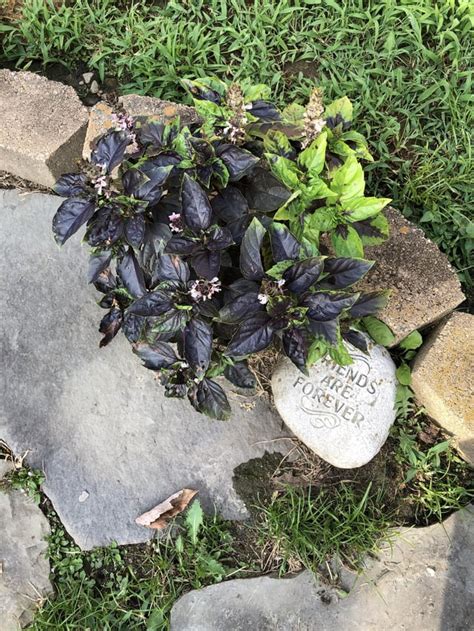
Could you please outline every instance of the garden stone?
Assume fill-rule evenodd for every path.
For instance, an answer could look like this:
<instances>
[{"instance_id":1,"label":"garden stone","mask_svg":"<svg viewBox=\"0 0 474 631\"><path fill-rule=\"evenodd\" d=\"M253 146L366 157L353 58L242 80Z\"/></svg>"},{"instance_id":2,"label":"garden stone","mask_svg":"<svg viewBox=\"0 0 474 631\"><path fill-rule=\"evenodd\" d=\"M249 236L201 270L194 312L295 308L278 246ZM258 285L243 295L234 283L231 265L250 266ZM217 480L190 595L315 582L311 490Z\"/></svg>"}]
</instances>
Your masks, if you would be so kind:
<instances>
[{"instance_id":1,"label":"garden stone","mask_svg":"<svg viewBox=\"0 0 474 631\"><path fill-rule=\"evenodd\" d=\"M131 94L123 96L119 98L119 103L130 116L148 116L158 121L169 122L179 116L183 125L188 125L198 122L199 118L194 108L152 97ZM91 149L96 139L112 127L112 116L114 112L113 108L105 102L99 102L91 109L89 117L89 122L83 148L83 159L90 159Z\"/></svg>"},{"instance_id":2,"label":"garden stone","mask_svg":"<svg viewBox=\"0 0 474 631\"><path fill-rule=\"evenodd\" d=\"M300 372L286 356L278 364L272 379L272 388L276 407L288 427L311 449L322 458L338 468L360 467L368 462L379 452L385 441L395 418L394 408L396 389L395 366L388 352L383 347L369 343L370 348L368 356L349 344L347 348L354 360L350 366L338 366L327 356L321 359L310 369L307 377Z\"/></svg>"},{"instance_id":3,"label":"garden stone","mask_svg":"<svg viewBox=\"0 0 474 631\"><path fill-rule=\"evenodd\" d=\"M99 294L86 283L88 256L77 235L60 249L56 246L51 231L51 220L61 201L59 197L37 194L21 196L14 191L0 191L0 322L2 393L0 400L0 436L17 455L29 450L27 461L30 466L43 469L47 478L43 487L68 531L84 550L116 540L120 544L147 541L154 532L135 524L135 518L183 488L197 489L205 510L216 508L226 518L245 518L248 514L232 483L233 469L240 464L264 455L265 451L287 453L291 444L282 438L281 420L262 397L243 397L229 392L233 414L228 422L215 421L194 411L186 400L167 399L153 372L142 367L124 336L120 333L109 346L99 350L99 322L104 312L95 304Z\"/></svg>"},{"instance_id":4,"label":"garden stone","mask_svg":"<svg viewBox=\"0 0 474 631\"><path fill-rule=\"evenodd\" d=\"M420 404L424 407L429 416L439 423L443 428L454 435L457 446L462 455L474 466L474 315L456 312L451 315L435 329L417 355L412 370L412 387Z\"/></svg>"},{"instance_id":5,"label":"garden stone","mask_svg":"<svg viewBox=\"0 0 474 631\"><path fill-rule=\"evenodd\" d=\"M293 578L278 579L265 576L257 578L232 580L190 592L176 601L171 613L171 631L246 631L251 628L260 631L378 631L385 629L392 631L460 631L472 628L472 614L474 607L474 506L454 514L443 523L425 528L403 530L391 546L386 545L376 558L367 558L365 571L359 577L346 571L343 588L351 591L347 597L340 597L344 593L320 581L306 570Z\"/></svg>"},{"instance_id":6,"label":"garden stone","mask_svg":"<svg viewBox=\"0 0 474 631\"><path fill-rule=\"evenodd\" d=\"M44 186L51 187L63 172L77 171L77 162L80 158L88 120L87 110L81 103L73 88L29 72L14 72L3 69L0 73L0 126L3 131L0 140L0 169L9 173Z\"/></svg>"},{"instance_id":7,"label":"garden stone","mask_svg":"<svg viewBox=\"0 0 474 631\"><path fill-rule=\"evenodd\" d=\"M47 545L46 538L49 534L49 526L46 518L41 511L24 492L18 491L0 492L0 631L15 631L31 622L36 607L52 590L49 578L49 563L46 557Z\"/></svg>"},{"instance_id":8,"label":"garden stone","mask_svg":"<svg viewBox=\"0 0 474 631\"><path fill-rule=\"evenodd\" d=\"M382 289L390 289L391 293L387 306L382 310L379 316L392 330L395 335L394 345L413 331L424 327L438 320L456 308L465 299L456 273L445 256L433 242L426 238L423 231L405 219L401 213L393 208L388 208L385 212L390 224L390 236L382 245L365 248L365 258L377 261L358 288L370 291Z\"/></svg>"}]
</instances>

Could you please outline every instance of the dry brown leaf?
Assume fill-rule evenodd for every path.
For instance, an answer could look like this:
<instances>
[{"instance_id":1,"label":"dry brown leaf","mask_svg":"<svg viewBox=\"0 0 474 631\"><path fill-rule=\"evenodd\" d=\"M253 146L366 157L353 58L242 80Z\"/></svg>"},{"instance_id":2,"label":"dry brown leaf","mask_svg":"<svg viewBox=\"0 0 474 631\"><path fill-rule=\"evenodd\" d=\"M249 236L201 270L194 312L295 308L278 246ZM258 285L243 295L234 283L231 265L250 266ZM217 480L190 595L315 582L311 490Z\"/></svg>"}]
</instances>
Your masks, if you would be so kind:
<instances>
[{"instance_id":1,"label":"dry brown leaf","mask_svg":"<svg viewBox=\"0 0 474 631\"><path fill-rule=\"evenodd\" d=\"M168 524L169 520L183 511L194 497L198 491L190 489L184 489L172 495L149 511L136 518L135 522L139 525L158 530L164 529Z\"/></svg>"}]
</instances>

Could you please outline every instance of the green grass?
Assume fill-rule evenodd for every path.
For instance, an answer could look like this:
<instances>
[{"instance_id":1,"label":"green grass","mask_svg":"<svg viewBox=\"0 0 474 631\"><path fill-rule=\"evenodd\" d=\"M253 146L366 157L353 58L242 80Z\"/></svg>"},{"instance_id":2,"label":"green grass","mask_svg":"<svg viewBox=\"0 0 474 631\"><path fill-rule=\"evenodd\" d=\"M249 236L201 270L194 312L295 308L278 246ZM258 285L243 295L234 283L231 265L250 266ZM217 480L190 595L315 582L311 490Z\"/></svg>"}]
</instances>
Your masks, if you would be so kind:
<instances>
[{"instance_id":1,"label":"green grass","mask_svg":"<svg viewBox=\"0 0 474 631\"><path fill-rule=\"evenodd\" d=\"M183 593L221 580L235 571L230 567L232 550L231 539L226 523L216 517L203 517L199 502L194 502L185 519L176 519L173 531L147 545L119 547L115 544L105 548L98 548L89 552L82 552L66 534L54 511L48 513L52 531L49 541L49 552L55 596L47 601L35 617L31 630L61 629L65 631L90 629L108 631L144 629L150 631L168 629L170 608ZM188 519L192 510L198 521Z\"/></svg>"},{"instance_id":2,"label":"green grass","mask_svg":"<svg viewBox=\"0 0 474 631\"><path fill-rule=\"evenodd\" d=\"M372 194L389 195L406 216L420 223L448 255L466 284L470 285L469 270L472 266L474 185L471 130L473 126L472 64L474 7L468 0L323 0L206 0L126 3L113 0L79 0L56 9L49 0L26 0L23 20L4 25L2 60L26 68L31 61L63 63L71 67L83 60L103 77L108 74L118 76L123 92L139 92L177 100L184 96L179 84L181 78L215 74L224 78L246 78L270 84L279 102L295 99L303 100L314 82L322 85L328 98L347 94L356 105L357 127L367 134L377 161L369 167L369 184Z\"/></svg>"},{"instance_id":3,"label":"green grass","mask_svg":"<svg viewBox=\"0 0 474 631\"><path fill-rule=\"evenodd\" d=\"M270 539L283 560L279 572L286 573L289 563L295 560L314 572L318 572L320 566L335 556L352 567L360 568L364 558L367 554L376 552L381 541L385 538L389 538L389 528L392 524L389 512L386 508L383 490L373 492L369 483L364 493L360 493L349 484L342 483L335 488L316 491L310 487L304 490L289 487L284 493L275 497L268 506L262 507L263 517L260 535L262 544Z\"/></svg>"}]
</instances>

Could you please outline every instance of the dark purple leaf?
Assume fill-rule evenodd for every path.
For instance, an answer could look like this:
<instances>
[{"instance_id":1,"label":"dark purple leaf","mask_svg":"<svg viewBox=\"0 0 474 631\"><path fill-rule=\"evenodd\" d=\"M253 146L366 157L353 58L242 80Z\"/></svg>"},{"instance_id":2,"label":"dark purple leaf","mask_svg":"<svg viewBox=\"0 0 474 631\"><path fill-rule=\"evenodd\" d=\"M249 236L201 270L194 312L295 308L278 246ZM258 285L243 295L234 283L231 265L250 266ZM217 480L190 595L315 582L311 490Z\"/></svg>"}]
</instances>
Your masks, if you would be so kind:
<instances>
[{"instance_id":1,"label":"dark purple leaf","mask_svg":"<svg viewBox=\"0 0 474 631\"><path fill-rule=\"evenodd\" d=\"M132 141L131 135L123 131L113 131L108 133L99 140L91 156L91 162L96 165L105 165L108 174L118 165L122 162L127 147Z\"/></svg>"},{"instance_id":2,"label":"dark purple leaf","mask_svg":"<svg viewBox=\"0 0 474 631\"><path fill-rule=\"evenodd\" d=\"M56 242L61 246L84 224L92 217L96 209L95 201L76 197L72 197L65 200L59 207L53 218L52 227Z\"/></svg>"},{"instance_id":3,"label":"dark purple leaf","mask_svg":"<svg viewBox=\"0 0 474 631\"><path fill-rule=\"evenodd\" d=\"M230 343L224 355L237 359L242 359L251 354L262 350L266 348L271 344L274 334L274 330L271 319L266 312L257 313L246 320L241 324L232 338Z\"/></svg>"},{"instance_id":4,"label":"dark purple leaf","mask_svg":"<svg viewBox=\"0 0 474 631\"><path fill-rule=\"evenodd\" d=\"M252 314L253 314L264 309L264 306L258 301L258 292L246 293L239 295L232 299L225 305L222 308L219 313L219 320L226 324L235 324L240 322Z\"/></svg>"},{"instance_id":5,"label":"dark purple leaf","mask_svg":"<svg viewBox=\"0 0 474 631\"><path fill-rule=\"evenodd\" d=\"M212 199L211 204L214 212L218 219L226 223L235 222L233 221L239 220L244 216L248 214L248 202L238 188L230 185L220 192L217 196Z\"/></svg>"},{"instance_id":6,"label":"dark purple leaf","mask_svg":"<svg viewBox=\"0 0 474 631\"><path fill-rule=\"evenodd\" d=\"M219 384L205 377L199 384L189 391L188 396L191 403L196 410L208 416L217 420L227 420L231 414L231 409L225 393Z\"/></svg>"},{"instance_id":7,"label":"dark purple leaf","mask_svg":"<svg viewBox=\"0 0 474 631\"><path fill-rule=\"evenodd\" d=\"M142 317L134 314L126 313L123 319L122 326L122 331L130 343L134 343L138 341L141 337L143 328L145 324L145 319Z\"/></svg>"},{"instance_id":8,"label":"dark purple leaf","mask_svg":"<svg viewBox=\"0 0 474 631\"><path fill-rule=\"evenodd\" d=\"M295 260L299 257L301 246L297 239L292 234L286 226L282 223L272 222L269 227L268 230L270 238L273 260L277 262L284 260Z\"/></svg>"},{"instance_id":9,"label":"dark purple leaf","mask_svg":"<svg viewBox=\"0 0 474 631\"><path fill-rule=\"evenodd\" d=\"M187 283L190 277L190 273L189 266L178 256L168 254L164 254L158 257L154 271L153 278L158 281L176 281L180 283Z\"/></svg>"},{"instance_id":10,"label":"dark purple leaf","mask_svg":"<svg viewBox=\"0 0 474 631\"><path fill-rule=\"evenodd\" d=\"M314 320L323 321L333 320L340 315L343 310L351 307L357 299L358 294L349 295L335 292L317 292L307 295L302 302L302 306L308 307L308 317Z\"/></svg>"},{"instance_id":11,"label":"dark purple leaf","mask_svg":"<svg viewBox=\"0 0 474 631\"><path fill-rule=\"evenodd\" d=\"M338 320L331 320L323 322L309 319L309 328L314 336L318 338L321 338L331 344L336 345L338 341L338 331L339 325Z\"/></svg>"},{"instance_id":12,"label":"dark purple leaf","mask_svg":"<svg viewBox=\"0 0 474 631\"><path fill-rule=\"evenodd\" d=\"M208 231L206 236L207 238L206 248L212 251L225 249L229 247L234 243L233 239L232 234L227 228L221 227L216 225L211 227Z\"/></svg>"},{"instance_id":13,"label":"dark purple leaf","mask_svg":"<svg viewBox=\"0 0 474 631\"><path fill-rule=\"evenodd\" d=\"M189 321L184 330L183 337L184 357L197 376L202 377L205 373L211 360L213 332L211 326L202 319L194 318Z\"/></svg>"},{"instance_id":14,"label":"dark purple leaf","mask_svg":"<svg viewBox=\"0 0 474 631\"><path fill-rule=\"evenodd\" d=\"M129 249L117 266L117 272L127 290L133 297L138 298L142 296L146 293L146 290L143 273L135 256L132 249Z\"/></svg>"},{"instance_id":15,"label":"dark purple leaf","mask_svg":"<svg viewBox=\"0 0 474 631\"><path fill-rule=\"evenodd\" d=\"M212 209L206 193L198 183L185 174L183 178L182 195L182 212L185 223L193 232L198 232L202 230L206 230L210 225L212 216Z\"/></svg>"},{"instance_id":16,"label":"dark purple leaf","mask_svg":"<svg viewBox=\"0 0 474 631\"><path fill-rule=\"evenodd\" d=\"M219 251L202 250L191 256L191 264L199 277L210 280L218 276L221 263L221 255Z\"/></svg>"},{"instance_id":17,"label":"dark purple leaf","mask_svg":"<svg viewBox=\"0 0 474 631\"><path fill-rule=\"evenodd\" d=\"M385 291L380 291L376 292L362 293L349 312L353 318L357 318L375 314L385 307L388 301L389 293Z\"/></svg>"},{"instance_id":18,"label":"dark purple leaf","mask_svg":"<svg viewBox=\"0 0 474 631\"><path fill-rule=\"evenodd\" d=\"M145 233L145 219L143 214L137 214L127 219L124 225L125 227L125 237L128 243L135 248L139 248L143 241Z\"/></svg>"},{"instance_id":19,"label":"dark purple leaf","mask_svg":"<svg viewBox=\"0 0 474 631\"><path fill-rule=\"evenodd\" d=\"M351 225L358 233L362 237L367 237L380 239L384 239L387 235L383 231L378 228L376 224L372 224L374 218L370 218L365 220L350 223Z\"/></svg>"},{"instance_id":20,"label":"dark purple leaf","mask_svg":"<svg viewBox=\"0 0 474 631\"><path fill-rule=\"evenodd\" d=\"M317 282L323 270L323 257L311 257L295 263L283 273L283 278L285 281L285 286L288 290L297 294L301 294L306 291Z\"/></svg>"},{"instance_id":21,"label":"dark purple leaf","mask_svg":"<svg viewBox=\"0 0 474 631\"><path fill-rule=\"evenodd\" d=\"M247 361L243 360L235 363L235 364L226 366L224 373L225 376L231 383L240 388L251 389L255 388L256 384L256 379L254 373L249 369Z\"/></svg>"},{"instance_id":22,"label":"dark purple leaf","mask_svg":"<svg viewBox=\"0 0 474 631\"><path fill-rule=\"evenodd\" d=\"M117 283L116 278L111 269L107 267L99 273L94 283L95 288L102 293L106 294L116 288Z\"/></svg>"},{"instance_id":23,"label":"dark purple leaf","mask_svg":"<svg viewBox=\"0 0 474 631\"><path fill-rule=\"evenodd\" d=\"M63 174L57 181L53 188L56 193L61 196L66 197L80 196L86 188L87 176L81 173Z\"/></svg>"},{"instance_id":24,"label":"dark purple leaf","mask_svg":"<svg viewBox=\"0 0 474 631\"><path fill-rule=\"evenodd\" d=\"M114 244L122 237L124 226L122 219L117 209L111 205L100 209L96 214L89 226L86 235L88 243L93 247L108 247Z\"/></svg>"},{"instance_id":25,"label":"dark purple leaf","mask_svg":"<svg viewBox=\"0 0 474 631\"><path fill-rule=\"evenodd\" d=\"M165 249L165 252L171 254L190 255L197 250L200 246L200 241L184 237L173 236L168 242Z\"/></svg>"},{"instance_id":26,"label":"dark purple leaf","mask_svg":"<svg viewBox=\"0 0 474 631\"><path fill-rule=\"evenodd\" d=\"M281 115L279 111L273 103L267 101L261 100L258 100L251 102L248 108L250 114L263 121L277 121L281 120Z\"/></svg>"},{"instance_id":27,"label":"dark purple leaf","mask_svg":"<svg viewBox=\"0 0 474 631\"><path fill-rule=\"evenodd\" d=\"M344 339L346 340L355 347L365 353L368 353L368 337L359 331L352 329L350 329L343 334Z\"/></svg>"},{"instance_id":28,"label":"dark purple leaf","mask_svg":"<svg viewBox=\"0 0 474 631\"><path fill-rule=\"evenodd\" d=\"M122 179L125 194L141 200L147 201L151 204L156 204L162 196L163 191L162 187L168 178L173 167L171 166L156 166L151 163L145 163L140 168L130 169L125 172Z\"/></svg>"},{"instance_id":29,"label":"dark purple leaf","mask_svg":"<svg viewBox=\"0 0 474 631\"><path fill-rule=\"evenodd\" d=\"M166 292L162 290L156 290L156 291L148 293L132 303L127 309L127 313L142 316L159 316L171 310L173 306L173 301L171 296Z\"/></svg>"},{"instance_id":30,"label":"dark purple leaf","mask_svg":"<svg viewBox=\"0 0 474 631\"><path fill-rule=\"evenodd\" d=\"M330 284L337 288L343 288L352 285L358 281L370 270L375 261L368 261L363 259L349 258L327 258L324 262L324 272L329 275L324 279L326 283Z\"/></svg>"},{"instance_id":31,"label":"dark purple leaf","mask_svg":"<svg viewBox=\"0 0 474 631\"><path fill-rule=\"evenodd\" d=\"M152 328L153 332L161 334L164 333L174 333L182 331L186 325L188 318L187 311L176 309L171 309L170 311L160 316Z\"/></svg>"},{"instance_id":32,"label":"dark purple leaf","mask_svg":"<svg viewBox=\"0 0 474 631\"><path fill-rule=\"evenodd\" d=\"M230 285L227 290L228 293L232 298L246 293L252 293L259 294L259 284L253 281L247 280L243 278L239 278ZM226 301L228 301L227 298L226 296Z\"/></svg>"},{"instance_id":33,"label":"dark purple leaf","mask_svg":"<svg viewBox=\"0 0 474 631\"><path fill-rule=\"evenodd\" d=\"M264 275L264 270L262 262L260 250L265 233L265 229L259 220L254 218L246 231L242 240L240 251L240 268L243 277L249 280L261 280Z\"/></svg>"},{"instance_id":34,"label":"dark purple leaf","mask_svg":"<svg viewBox=\"0 0 474 631\"><path fill-rule=\"evenodd\" d=\"M89 261L87 280L89 284L90 283L96 282L99 276L105 269L109 267L110 262L112 258L112 252L105 250L101 252L96 254L91 254Z\"/></svg>"},{"instance_id":35,"label":"dark purple leaf","mask_svg":"<svg viewBox=\"0 0 474 631\"><path fill-rule=\"evenodd\" d=\"M158 149L163 146L163 133L165 127L163 123L152 121L142 125L141 127L137 127L136 132L137 140L144 146L150 145L152 147Z\"/></svg>"},{"instance_id":36,"label":"dark purple leaf","mask_svg":"<svg viewBox=\"0 0 474 631\"><path fill-rule=\"evenodd\" d=\"M171 232L168 226L162 223L145 224L145 233L142 248L138 251L137 256L139 262L141 266L147 273L150 276L155 266L156 262L158 256L163 253L166 244L171 237Z\"/></svg>"},{"instance_id":37,"label":"dark purple leaf","mask_svg":"<svg viewBox=\"0 0 474 631\"><path fill-rule=\"evenodd\" d=\"M99 344L100 347L104 347L113 339L120 329L122 322L122 310L114 307L102 318L99 328L99 332L103 334L103 338L101 340Z\"/></svg>"},{"instance_id":38,"label":"dark purple leaf","mask_svg":"<svg viewBox=\"0 0 474 631\"><path fill-rule=\"evenodd\" d=\"M157 341L152 344L142 343L133 344L133 352L139 356L143 363L143 366L152 370L160 370L164 368L168 368L178 361L178 359L172 347L168 343Z\"/></svg>"},{"instance_id":39,"label":"dark purple leaf","mask_svg":"<svg viewBox=\"0 0 474 631\"><path fill-rule=\"evenodd\" d=\"M307 374L306 363L308 355L309 345L308 334L303 330L296 328L284 331L282 338L282 344L285 353L295 366L304 373Z\"/></svg>"},{"instance_id":40,"label":"dark purple leaf","mask_svg":"<svg viewBox=\"0 0 474 631\"><path fill-rule=\"evenodd\" d=\"M289 198L291 194L282 184L278 179L265 169L257 166L252 173L245 179L245 188L244 192L250 208L258 211L267 212L271 212L275 211L283 205Z\"/></svg>"},{"instance_id":41,"label":"dark purple leaf","mask_svg":"<svg viewBox=\"0 0 474 631\"><path fill-rule=\"evenodd\" d=\"M217 150L217 154L224 163L229 173L229 179L232 183L241 179L241 178L250 173L259 161L260 159L248 151L232 144L227 144L225 145L221 145Z\"/></svg>"}]
</instances>

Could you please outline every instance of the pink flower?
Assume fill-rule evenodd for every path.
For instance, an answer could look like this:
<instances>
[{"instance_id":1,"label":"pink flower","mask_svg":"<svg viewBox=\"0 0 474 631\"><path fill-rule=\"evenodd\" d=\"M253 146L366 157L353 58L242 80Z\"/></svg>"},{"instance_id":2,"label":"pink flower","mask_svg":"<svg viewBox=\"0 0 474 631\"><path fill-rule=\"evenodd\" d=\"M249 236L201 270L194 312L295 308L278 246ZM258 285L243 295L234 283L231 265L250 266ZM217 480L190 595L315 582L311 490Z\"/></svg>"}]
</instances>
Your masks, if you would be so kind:
<instances>
[{"instance_id":1,"label":"pink flower","mask_svg":"<svg viewBox=\"0 0 474 631\"><path fill-rule=\"evenodd\" d=\"M169 215L170 229L172 232L179 233L183 231L184 227L183 221L180 213L173 213Z\"/></svg>"},{"instance_id":2,"label":"pink flower","mask_svg":"<svg viewBox=\"0 0 474 631\"><path fill-rule=\"evenodd\" d=\"M221 291L221 284L220 280L216 276L211 280L201 279L191 282L189 293L194 300L198 302L201 301L205 301L212 298L213 295Z\"/></svg>"}]
</instances>

